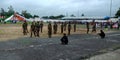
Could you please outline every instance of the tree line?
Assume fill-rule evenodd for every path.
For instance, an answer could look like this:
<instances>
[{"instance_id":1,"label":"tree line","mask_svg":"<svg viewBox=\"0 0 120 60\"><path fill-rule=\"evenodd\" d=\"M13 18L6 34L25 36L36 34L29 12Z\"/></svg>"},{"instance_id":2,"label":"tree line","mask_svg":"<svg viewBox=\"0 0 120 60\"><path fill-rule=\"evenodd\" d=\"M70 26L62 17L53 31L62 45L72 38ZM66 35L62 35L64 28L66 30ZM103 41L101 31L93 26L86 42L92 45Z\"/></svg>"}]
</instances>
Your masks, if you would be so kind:
<instances>
[{"instance_id":1,"label":"tree line","mask_svg":"<svg viewBox=\"0 0 120 60\"><path fill-rule=\"evenodd\" d=\"M9 6L8 9L8 11L4 10L6 9L1 8L0 11L0 16L4 16L3 20L9 17L15 13L20 14L18 15L24 16L24 17L29 19L30 18L40 17L37 15L33 15L30 13L26 11L28 10L22 10L21 13L15 11L13 7L11 6Z\"/></svg>"},{"instance_id":2,"label":"tree line","mask_svg":"<svg viewBox=\"0 0 120 60\"><path fill-rule=\"evenodd\" d=\"M3 20L9 17L15 13L19 14L19 15L23 16L28 19L31 18L37 18L35 17L39 18L39 16L37 15L33 15L26 10L22 10L21 13L17 12L16 13L14 9L11 5L10 7L9 5L8 10L7 12L5 9L1 8L0 11L0 16L4 16ZM66 16L64 15L60 14L62 15L54 16L44 16L40 18L49 19L60 19ZM119 8L114 17L120 17L120 8ZM70 17L77 17L73 14L71 14ZM84 16L84 14L81 14L81 16Z\"/></svg>"}]
</instances>

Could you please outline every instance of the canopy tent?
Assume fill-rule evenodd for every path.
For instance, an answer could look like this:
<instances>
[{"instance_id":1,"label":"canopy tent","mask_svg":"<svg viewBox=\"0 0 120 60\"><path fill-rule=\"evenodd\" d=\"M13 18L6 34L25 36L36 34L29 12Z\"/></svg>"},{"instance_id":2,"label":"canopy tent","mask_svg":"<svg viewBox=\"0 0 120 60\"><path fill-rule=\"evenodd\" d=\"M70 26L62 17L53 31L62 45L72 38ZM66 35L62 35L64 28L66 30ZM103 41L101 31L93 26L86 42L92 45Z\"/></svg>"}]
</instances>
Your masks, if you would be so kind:
<instances>
[{"instance_id":1,"label":"canopy tent","mask_svg":"<svg viewBox=\"0 0 120 60\"><path fill-rule=\"evenodd\" d=\"M26 20L25 17L22 16L17 14L13 14L15 15L12 15L6 19L5 18L5 22L10 21L25 21Z\"/></svg>"}]
</instances>

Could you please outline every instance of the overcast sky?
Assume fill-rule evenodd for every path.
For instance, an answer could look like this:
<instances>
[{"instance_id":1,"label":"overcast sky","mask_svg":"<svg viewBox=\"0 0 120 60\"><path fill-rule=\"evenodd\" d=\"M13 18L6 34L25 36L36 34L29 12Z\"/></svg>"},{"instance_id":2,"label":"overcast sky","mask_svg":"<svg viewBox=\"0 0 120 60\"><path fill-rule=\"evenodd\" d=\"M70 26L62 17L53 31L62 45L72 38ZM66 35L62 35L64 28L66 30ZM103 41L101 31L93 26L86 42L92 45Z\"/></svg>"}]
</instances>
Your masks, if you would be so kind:
<instances>
[{"instance_id":1,"label":"overcast sky","mask_svg":"<svg viewBox=\"0 0 120 60\"><path fill-rule=\"evenodd\" d=\"M83 12L85 16L110 16L110 1L112 0L0 0L0 8L3 8L7 10L7 7L11 5L12 5L15 11L20 12L23 10L26 10L32 14L36 14L40 16L56 15L62 14L67 15L67 14L69 15L73 14L77 16L80 16ZM116 12L120 7L120 0L113 0L112 3L112 15L113 17Z\"/></svg>"}]
</instances>

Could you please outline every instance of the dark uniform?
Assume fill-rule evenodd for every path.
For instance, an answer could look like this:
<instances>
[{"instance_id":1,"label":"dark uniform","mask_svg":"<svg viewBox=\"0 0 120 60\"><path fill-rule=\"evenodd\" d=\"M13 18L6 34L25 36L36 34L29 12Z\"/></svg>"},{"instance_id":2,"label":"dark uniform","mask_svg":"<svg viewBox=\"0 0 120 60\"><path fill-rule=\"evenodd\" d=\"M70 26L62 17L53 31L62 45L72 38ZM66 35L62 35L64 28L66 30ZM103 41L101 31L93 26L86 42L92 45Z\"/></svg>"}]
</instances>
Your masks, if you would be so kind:
<instances>
[{"instance_id":1,"label":"dark uniform","mask_svg":"<svg viewBox=\"0 0 120 60\"><path fill-rule=\"evenodd\" d=\"M41 30L40 30L42 34L43 26L43 22L41 20L40 27Z\"/></svg>"},{"instance_id":2,"label":"dark uniform","mask_svg":"<svg viewBox=\"0 0 120 60\"><path fill-rule=\"evenodd\" d=\"M87 31L87 35L89 32L89 22L86 23Z\"/></svg>"},{"instance_id":3,"label":"dark uniform","mask_svg":"<svg viewBox=\"0 0 120 60\"><path fill-rule=\"evenodd\" d=\"M102 38L105 38L105 34L102 29L101 31L100 29L100 33L97 34Z\"/></svg>"},{"instance_id":4,"label":"dark uniform","mask_svg":"<svg viewBox=\"0 0 120 60\"><path fill-rule=\"evenodd\" d=\"M61 28L61 33L63 33L63 23L62 21Z\"/></svg>"},{"instance_id":5,"label":"dark uniform","mask_svg":"<svg viewBox=\"0 0 120 60\"><path fill-rule=\"evenodd\" d=\"M57 27L58 27L56 23L56 21L53 26L54 32L55 35L57 32Z\"/></svg>"},{"instance_id":6,"label":"dark uniform","mask_svg":"<svg viewBox=\"0 0 120 60\"><path fill-rule=\"evenodd\" d=\"M36 30L36 36L39 37L40 26L39 22L36 22L35 26Z\"/></svg>"},{"instance_id":7,"label":"dark uniform","mask_svg":"<svg viewBox=\"0 0 120 60\"><path fill-rule=\"evenodd\" d=\"M50 22L48 25L48 34L49 38L51 38L52 32L52 26Z\"/></svg>"},{"instance_id":8,"label":"dark uniform","mask_svg":"<svg viewBox=\"0 0 120 60\"><path fill-rule=\"evenodd\" d=\"M28 25L26 21L22 24L23 32L24 33L22 34L27 35L28 31L27 27Z\"/></svg>"},{"instance_id":9,"label":"dark uniform","mask_svg":"<svg viewBox=\"0 0 120 60\"><path fill-rule=\"evenodd\" d=\"M114 23L110 22L110 29L113 29L113 24Z\"/></svg>"},{"instance_id":10,"label":"dark uniform","mask_svg":"<svg viewBox=\"0 0 120 60\"><path fill-rule=\"evenodd\" d=\"M101 21L100 26L100 28L103 29L103 23Z\"/></svg>"},{"instance_id":11,"label":"dark uniform","mask_svg":"<svg viewBox=\"0 0 120 60\"><path fill-rule=\"evenodd\" d=\"M120 24L117 20L117 25L118 25L117 29L119 30Z\"/></svg>"},{"instance_id":12,"label":"dark uniform","mask_svg":"<svg viewBox=\"0 0 120 60\"><path fill-rule=\"evenodd\" d=\"M68 38L65 33L64 35L61 39L61 44L66 44L64 45L68 44Z\"/></svg>"},{"instance_id":13,"label":"dark uniform","mask_svg":"<svg viewBox=\"0 0 120 60\"><path fill-rule=\"evenodd\" d=\"M33 21L30 28L31 33L30 37L32 37L33 33L35 37L36 36L35 33L35 25Z\"/></svg>"},{"instance_id":14,"label":"dark uniform","mask_svg":"<svg viewBox=\"0 0 120 60\"><path fill-rule=\"evenodd\" d=\"M96 23L94 23L92 28L92 32L96 32Z\"/></svg>"},{"instance_id":15,"label":"dark uniform","mask_svg":"<svg viewBox=\"0 0 120 60\"><path fill-rule=\"evenodd\" d=\"M76 23L74 23L74 32L76 32Z\"/></svg>"},{"instance_id":16,"label":"dark uniform","mask_svg":"<svg viewBox=\"0 0 120 60\"><path fill-rule=\"evenodd\" d=\"M66 31L66 29L67 23L65 21L63 27L64 27L64 31Z\"/></svg>"},{"instance_id":17,"label":"dark uniform","mask_svg":"<svg viewBox=\"0 0 120 60\"><path fill-rule=\"evenodd\" d=\"M69 21L68 28L68 35L70 35L71 29L71 25Z\"/></svg>"}]
</instances>

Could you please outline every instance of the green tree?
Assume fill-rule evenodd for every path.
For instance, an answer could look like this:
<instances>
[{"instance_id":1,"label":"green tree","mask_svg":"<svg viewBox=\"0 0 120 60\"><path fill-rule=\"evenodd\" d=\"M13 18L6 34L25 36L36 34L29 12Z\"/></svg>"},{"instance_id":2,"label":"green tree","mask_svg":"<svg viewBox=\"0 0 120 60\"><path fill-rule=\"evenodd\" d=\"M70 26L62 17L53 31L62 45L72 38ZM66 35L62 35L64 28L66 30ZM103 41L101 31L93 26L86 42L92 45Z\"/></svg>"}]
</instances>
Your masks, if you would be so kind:
<instances>
[{"instance_id":1,"label":"green tree","mask_svg":"<svg viewBox=\"0 0 120 60\"><path fill-rule=\"evenodd\" d=\"M21 15L25 17L26 18L32 18L32 15L31 14L26 11L28 10L23 10Z\"/></svg>"},{"instance_id":2,"label":"green tree","mask_svg":"<svg viewBox=\"0 0 120 60\"><path fill-rule=\"evenodd\" d=\"M60 19L66 16L64 15L59 15L55 17L58 19Z\"/></svg>"},{"instance_id":3,"label":"green tree","mask_svg":"<svg viewBox=\"0 0 120 60\"><path fill-rule=\"evenodd\" d=\"M120 7L119 10L116 12L115 17L119 17L120 15Z\"/></svg>"},{"instance_id":4,"label":"green tree","mask_svg":"<svg viewBox=\"0 0 120 60\"><path fill-rule=\"evenodd\" d=\"M56 19L56 17L54 16L49 16L49 19Z\"/></svg>"},{"instance_id":5,"label":"green tree","mask_svg":"<svg viewBox=\"0 0 120 60\"><path fill-rule=\"evenodd\" d=\"M81 14L82 18L84 15L85 14Z\"/></svg>"},{"instance_id":6,"label":"green tree","mask_svg":"<svg viewBox=\"0 0 120 60\"><path fill-rule=\"evenodd\" d=\"M2 7L0 11L0 16L5 16L5 11Z\"/></svg>"},{"instance_id":7,"label":"green tree","mask_svg":"<svg viewBox=\"0 0 120 60\"><path fill-rule=\"evenodd\" d=\"M71 17L77 17L73 14L71 15L69 16Z\"/></svg>"},{"instance_id":8,"label":"green tree","mask_svg":"<svg viewBox=\"0 0 120 60\"><path fill-rule=\"evenodd\" d=\"M39 16L38 15L34 15L33 18L39 18Z\"/></svg>"},{"instance_id":9,"label":"green tree","mask_svg":"<svg viewBox=\"0 0 120 60\"><path fill-rule=\"evenodd\" d=\"M10 15L14 14L14 10L12 6L8 7L7 17L8 16L12 16Z\"/></svg>"},{"instance_id":10,"label":"green tree","mask_svg":"<svg viewBox=\"0 0 120 60\"><path fill-rule=\"evenodd\" d=\"M46 16L41 17L44 19L48 19L50 17Z\"/></svg>"}]
</instances>

